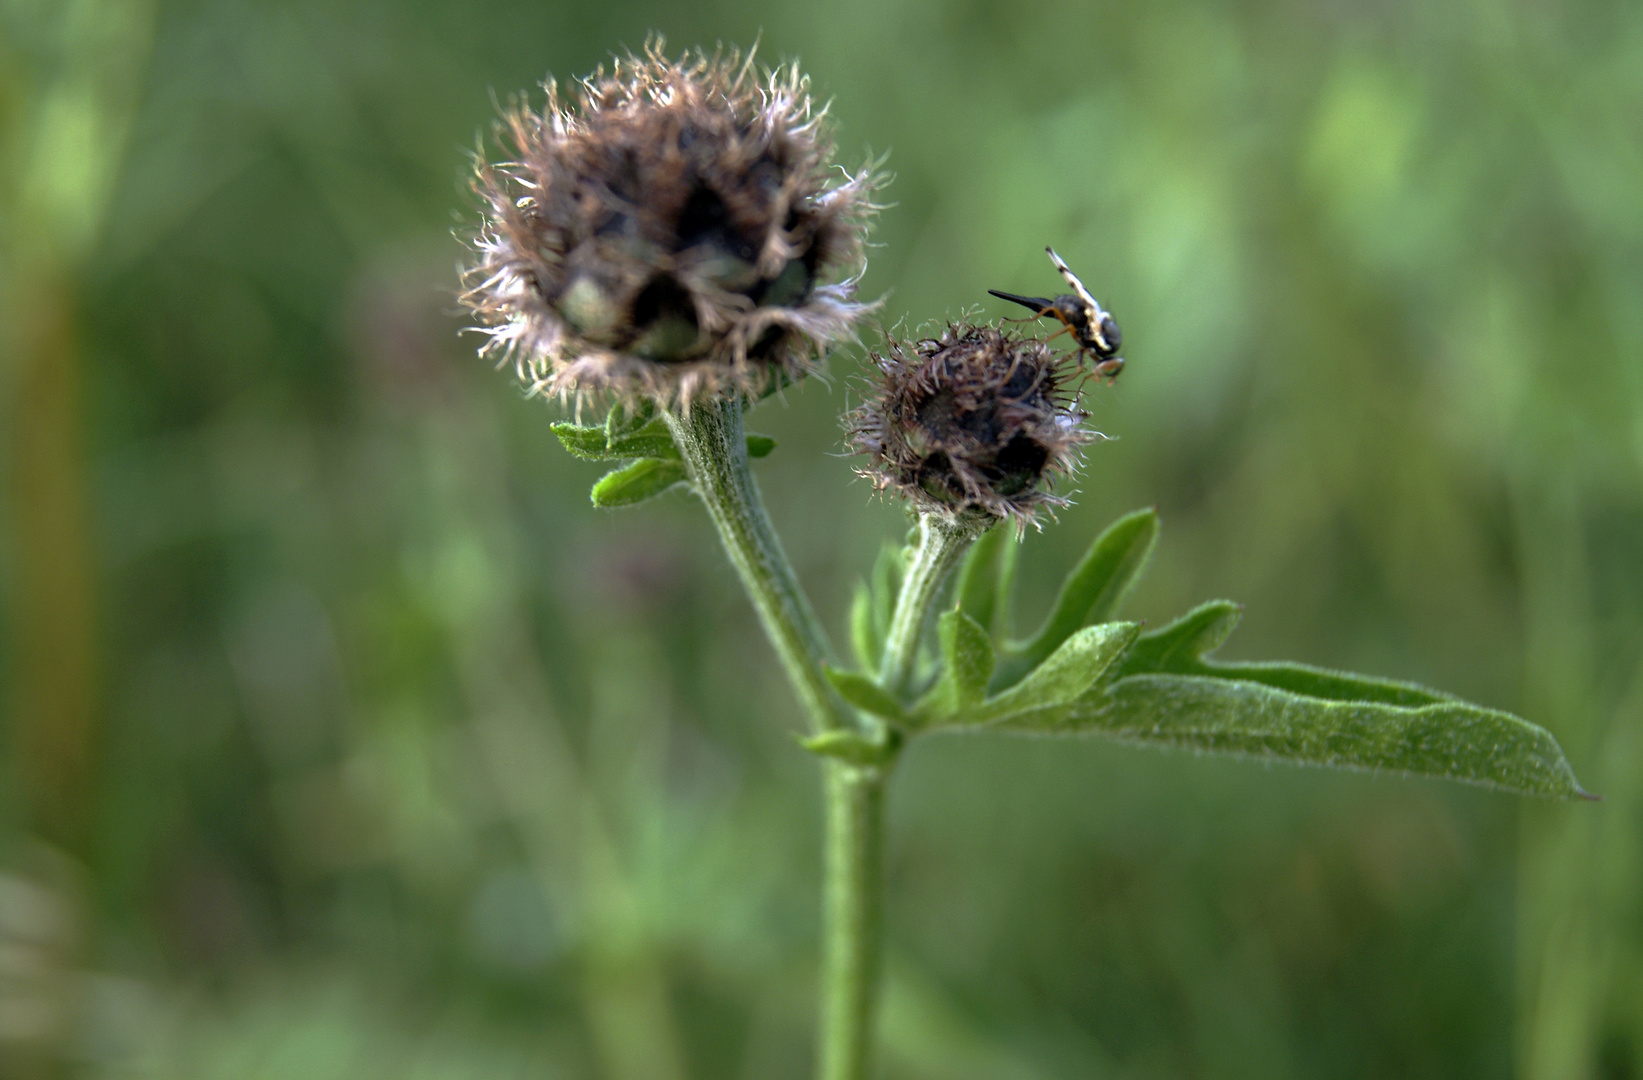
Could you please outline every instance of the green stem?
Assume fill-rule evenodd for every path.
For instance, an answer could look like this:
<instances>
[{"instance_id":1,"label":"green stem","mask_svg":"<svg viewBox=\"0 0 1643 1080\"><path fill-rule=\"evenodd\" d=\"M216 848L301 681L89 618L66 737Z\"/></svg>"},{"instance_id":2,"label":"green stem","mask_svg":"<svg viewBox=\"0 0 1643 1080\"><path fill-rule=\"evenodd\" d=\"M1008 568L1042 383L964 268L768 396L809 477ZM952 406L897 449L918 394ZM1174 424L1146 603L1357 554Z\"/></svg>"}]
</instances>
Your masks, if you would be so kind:
<instances>
[{"instance_id":1,"label":"green stem","mask_svg":"<svg viewBox=\"0 0 1643 1080\"><path fill-rule=\"evenodd\" d=\"M831 656L826 637L772 529L747 461L741 399L694 404L682 415L663 413L693 481L792 684L817 731L859 729L860 721L826 678L822 667ZM864 1080L870 1055L880 967L884 790L890 767L866 769L831 760L826 763L826 818L824 902L824 952L818 1070L819 1080Z\"/></svg>"},{"instance_id":2,"label":"green stem","mask_svg":"<svg viewBox=\"0 0 1643 1080\"><path fill-rule=\"evenodd\" d=\"M881 685L899 698L910 691L917 653L931 610L948 575L972 542L991 522L966 518L952 519L932 514L920 516L920 540L902 585L886 638L880 676Z\"/></svg>"},{"instance_id":3,"label":"green stem","mask_svg":"<svg viewBox=\"0 0 1643 1080\"><path fill-rule=\"evenodd\" d=\"M742 417L743 403L740 397L693 404L682 417L668 409L663 414L728 555L816 731L853 727L855 715L822 673L831 653L825 634L779 543L748 465Z\"/></svg>"},{"instance_id":4,"label":"green stem","mask_svg":"<svg viewBox=\"0 0 1643 1080\"><path fill-rule=\"evenodd\" d=\"M824 871L825 943L817 1080L864 1080L871 1054L882 953L882 869L884 842L884 793L888 771L862 769L835 760L827 763L827 832Z\"/></svg>"}]
</instances>

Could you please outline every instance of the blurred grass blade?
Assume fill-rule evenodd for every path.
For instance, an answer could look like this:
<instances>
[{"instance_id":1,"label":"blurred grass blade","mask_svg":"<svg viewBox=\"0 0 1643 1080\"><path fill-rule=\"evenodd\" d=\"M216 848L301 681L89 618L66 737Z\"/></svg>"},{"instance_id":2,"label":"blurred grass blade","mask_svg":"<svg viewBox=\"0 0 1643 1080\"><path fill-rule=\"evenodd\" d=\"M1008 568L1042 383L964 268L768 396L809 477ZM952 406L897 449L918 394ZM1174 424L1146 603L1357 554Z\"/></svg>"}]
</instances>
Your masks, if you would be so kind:
<instances>
[{"instance_id":1,"label":"blurred grass blade","mask_svg":"<svg viewBox=\"0 0 1643 1080\"><path fill-rule=\"evenodd\" d=\"M1065 708L1022 714L993 725L1004 730L1097 734L1132 743L1327 767L1441 778L1523 794L1562 799L1586 797L1556 740L1546 730L1510 714L1460 702L1444 702L1413 708L1368 701L1329 701L1254 682L1197 675L1156 674L1125 677Z\"/></svg>"},{"instance_id":2,"label":"blurred grass blade","mask_svg":"<svg viewBox=\"0 0 1643 1080\"><path fill-rule=\"evenodd\" d=\"M957 588L958 610L963 611L993 637L999 634L1000 601L1003 582L1005 555L1012 546L1013 530L1005 523L993 527L976 540L965 558L960 570Z\"/></svg>"},{"instance_id":3,"label":"blurred grass blade","mask_svg":"<svg viewBox=\"0 0 1643 1080\"><path fill-rule=\"evenodd\" d=\"M592 502L596 507L607 508L633 505L647 500L688 479L685 467L681 462L647 458L642 458L626 466L608 473L593 485L591 493Z\"/></svg>"},{"instance_id":4,"label":"blurred grass blade","mask_svg":"<svg viewBox=\"0 0 1643 1080\"><path fill-rule=\"evenodd\" d=\"M994 690L1007 688L1030 672L1081 627L1109 621L1142 572L1156 542L1159 526L1156 511L1150 507L1121 517L1100 534L1066 578L1048 617L1029 641L1011 648L994 681Z\"/></svg>"},{"instance_id":5,"label":"blurred grass blade","mask_svg":"<svg viewBox=\"0 0 1643 1080\"><path fill-rule=\"evenodd\" d=\"M745 436L747 454L749 458L757 459L767 457L776 447L777 443L775 439L764 435L750 433Z\"/></svg>"}]
</instances>

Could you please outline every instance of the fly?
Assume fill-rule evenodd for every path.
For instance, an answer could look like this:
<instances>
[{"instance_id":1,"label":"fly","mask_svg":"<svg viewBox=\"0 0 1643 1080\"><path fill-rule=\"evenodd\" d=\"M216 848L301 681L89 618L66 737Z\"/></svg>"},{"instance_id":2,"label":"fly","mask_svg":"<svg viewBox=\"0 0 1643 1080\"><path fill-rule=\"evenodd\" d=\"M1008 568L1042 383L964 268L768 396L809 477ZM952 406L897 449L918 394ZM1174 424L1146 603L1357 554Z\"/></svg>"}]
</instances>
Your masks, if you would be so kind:
<instances>
[{"instance_id":1,"label":"fly","mask_svg":"<svg viewBox=\"0 0 1643 1080\"><path fill-rule=\"evenodd\" d=\"M1081 352L1092 357L1095 375L1112 379L1124 368L1124 359L1117 355L1123 337L1116 322L1052 248L1046 247L1049 258L1074 292L1053 298L1028 297L991 289L990 294L1031 309L1035 318L1051 316L1063 323L1063 332L1071 333Z\"/></svg>"}]
</instances>

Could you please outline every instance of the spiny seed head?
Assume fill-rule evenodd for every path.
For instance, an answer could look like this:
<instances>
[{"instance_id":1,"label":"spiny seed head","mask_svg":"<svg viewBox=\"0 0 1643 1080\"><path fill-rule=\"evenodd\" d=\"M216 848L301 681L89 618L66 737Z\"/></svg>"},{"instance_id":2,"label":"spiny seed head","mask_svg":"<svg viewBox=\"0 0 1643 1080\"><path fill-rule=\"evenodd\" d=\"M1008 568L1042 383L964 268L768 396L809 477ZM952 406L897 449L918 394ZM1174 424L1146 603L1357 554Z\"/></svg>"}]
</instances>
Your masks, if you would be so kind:
<instances>
[{"instance_id":1,"label":"spiny seed head","mask_svg":"<svg viewBox=\"0 0 1643 1080\"><path fill-rule=\"evenodd\" d=\"M1039 508L1065 505L1068 500L1047 490L1051 479L1076 467L1079 447L1097 436L1080 428L1083 417L1065 383L1077 373L1048 344L989 326L950 324L940 336L908 344L888 337L883 351L870 354L878 372L868 400L846 416L849 448L872 459L858 471L879 489L910 498L920 512L959 516L977 514L1035 524Z\"/></svg>"},{"instance_id":2,"label":"spiny seed head","mask_svg":"<svg viewBox=\"0 0 1643 1080\"><path fill-rule=\"evenodd\" d=\"M654 38L640 57L626 56L580 83L574 106L565 103L551 79L541 113L515 102L506 112L497 136L514 160L498 163L477 159L474 186L486 210L461 295L488 338L480 353L513 364L530 391L580 399L590 396L682 402L727 390L758 394L783 377L797 378L816 368L820 352L852 334L867 306L854 302L868 220L878 208L869 198L881 178L870 166L830 184L831 141L823 111L813 111L806 78L790 65L758 73L751 54L694 52L671 62Z\"/></svg>"}]
</instances>

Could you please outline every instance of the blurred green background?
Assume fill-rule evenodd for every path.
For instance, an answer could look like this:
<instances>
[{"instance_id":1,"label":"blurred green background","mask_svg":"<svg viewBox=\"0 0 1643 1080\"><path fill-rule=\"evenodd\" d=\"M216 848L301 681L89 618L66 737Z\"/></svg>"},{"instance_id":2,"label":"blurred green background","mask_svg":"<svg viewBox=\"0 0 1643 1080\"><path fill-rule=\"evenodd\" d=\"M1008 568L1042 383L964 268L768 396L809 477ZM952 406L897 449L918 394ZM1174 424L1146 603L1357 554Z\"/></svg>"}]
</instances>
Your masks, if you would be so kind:
<instances>
[{"instance_id":1,"label":"blurred green background","mask_svg":"<svg viewBox=\"0 0 1643 1080\"><path fill-rule=\"evenodd\" d=\"M1631 2L1117 2L660 4L429 0L4 0L0 22L0 767L0 1071L17 1077L769 1079L807 1075L818 920L818 770L792 743L798 712L696 505L682 493L622 514L587 506L596 467L570 460L547 431L557 413L475 358L454 301L459 232L476 220L464 160L505 96L554 73L568 80L660 30L673 47L760 41L766 60L797 56L834 109L844 163L887 149L896 174L863 290L915 324L987 299L986 288L1053 293L1052 242L1123 322L1130 369L1090 405L1109 442L1092 449L1074 509L1026 543L1017 623L1034 620L1062 572L1102 523L1141 504L1161 508L1164 538L1129 612L1155 624L1211 596L1248 604L1228 658L1290 658L1430 683L1549 726L1602 804L1548 805L1434 783L1292 770L1079 742L951 738L918 744L893 788L884 1077L897 1079L1643 1077L1643 7ZM859 351L750 420L782 444L758 470L791 554L836 634L852 581L905 519L852 478L835 418L854 396Z\"/></svg>"}]
</instances>

